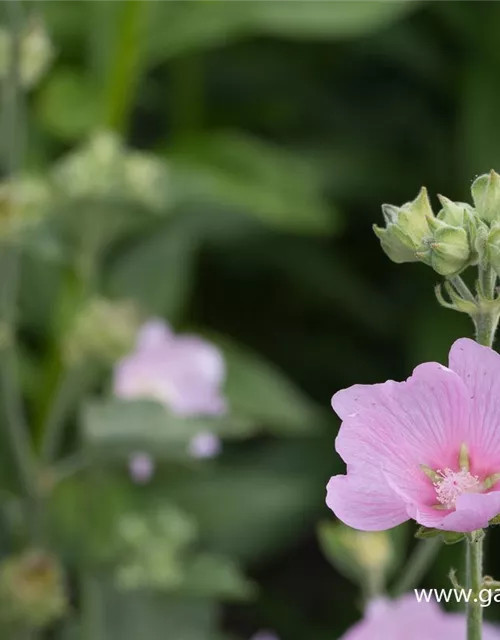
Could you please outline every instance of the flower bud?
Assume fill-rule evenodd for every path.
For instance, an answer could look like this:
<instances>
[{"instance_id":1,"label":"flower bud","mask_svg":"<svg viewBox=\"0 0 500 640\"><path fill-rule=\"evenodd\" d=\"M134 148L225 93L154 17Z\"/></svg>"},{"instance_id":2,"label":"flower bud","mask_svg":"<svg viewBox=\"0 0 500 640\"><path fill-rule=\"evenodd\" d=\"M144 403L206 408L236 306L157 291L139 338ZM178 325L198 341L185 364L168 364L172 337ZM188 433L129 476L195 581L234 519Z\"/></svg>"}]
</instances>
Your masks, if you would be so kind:
<instances>
[{"instance_id":1,"label":"flower bud","mask_svg":"<svg viewBox=\"0 0 500 640\"><path fill-rule=\"evenodd\" d=\"M369 532L359 531L339 523L324 522L319 527L319 540L324 553L330 561L339 571L357 582L368 580L377 591L381 589L386 575L392 567L395 561L395 553L394 546L389 533L385 531L377 532Z\"/></svg>"},{"instance_id":2,"label":"flower bud","mask_svg":"<svg viewBox=\"0 0 500 640\"><path fill-rule=\"evenodd\" d=\"M0 183L0 238L11 239L28 228L36 224L47 215L51 202L51 191L49 186L43 179L31 176L24 176Z\"/></svg>"},{"instance_id":3,"label":"flower bud","mask_svg":"<svg viewBox=\"0 0 500 640\"><path fill-rule=\"evenodd\" d=\"M495 221L500 221L500 175L492 170L489 174L485 174L478 177L472 184L471 191L474 203L478 216L487 223L491 223Z\"/></svg>"},{"instance_id":4,"label":"flower bud","mask_svg":"<svg viewBox=\"0 0 500 640\"><path fill-rule=\"evenodd\" d=\"M451 226L459 227L466 226L469 218L475 212L469 204L460 202L454 202L447 198L441 195L437 195L442 207L442 208L437 215L437 218L442 221Z\"/></svg>"},{"instance_id":5,"label":"flower bud","mask_svg":"<svg viewBox=\"0 0 500 640\"><path fill-rule=\"evenodd\" d=\"M421 247L424 239L431 235L427 219L433 215L426 188L422 187L416 199L399 207L385 204L381 207L386 225L385 229L375 226L373 228L375 233L380 240L382 248L391 260L397 263L412 262L418 261L416 253Z\"/></svg>"},{"instance_id":6,"label":"flower bud","mask_svg":"<svg viewBox=\"0 0 500 640\"><path fill-rule=\"evenodd\" d=\"M486 255L487 259L493 268L497 273L500 273L500 223L494 223L491 228L487 236L486 243Z\"/></svg>"},{"instance_id":7,"label":"flower bud","mask_svg":"<svg viewBox=\"0 0 500 640\"><path fill-rule=\"evenodd\" d=\"M11 556L5 559L0 565L0 616L4 622L10 625L21 625L33 629L40 629L55 621L64 615L68 605L62 569L57 559L46 552L31 549L18 556Z\"/></svg>"},{"instance_id":8,"label":"flower bud","mask_svg":"<svg viewBox=\"0 0 500 640\"><path fill-rule=\"evenodd\" d=\"M432 267L438 274L445 276L449 276L457 274L470 264L473 257L473 253L467 231L462 227L451 226L436 218L428 218L429 226L432 232L432 238L425 240L426 249L417 252L417 257L425 263Z\"/></svg>"},{"instance_id":9,"label":"flower bud","mask_svg":"<svg viewBox=\"0 0 500 640\"><path fill-rule=\"evenodd\" d=\"M21 85L28 89L34 87L47 71L54 57L54 49L44 24L38 16L28 21L21 35L19 68ZM11 61L12 34L4 28L0 28L0 79L6 79L9 73Z\"/></svg>"},{"instance_id":10,"label":"flower bud","mask_svg":"<svg viewBox=\"0 0 500 640\"><path fill-rule=\"evenodd\" d=\"M73 324L63 341L63 352L65 360L71 365L79 364L87 359L91 359L105 363L112 363L126 354L132 349L140 322L139 315L133 303L126 301L111 301L101 298L93 300L77 314Z\"/></svg>"}]
</instances>

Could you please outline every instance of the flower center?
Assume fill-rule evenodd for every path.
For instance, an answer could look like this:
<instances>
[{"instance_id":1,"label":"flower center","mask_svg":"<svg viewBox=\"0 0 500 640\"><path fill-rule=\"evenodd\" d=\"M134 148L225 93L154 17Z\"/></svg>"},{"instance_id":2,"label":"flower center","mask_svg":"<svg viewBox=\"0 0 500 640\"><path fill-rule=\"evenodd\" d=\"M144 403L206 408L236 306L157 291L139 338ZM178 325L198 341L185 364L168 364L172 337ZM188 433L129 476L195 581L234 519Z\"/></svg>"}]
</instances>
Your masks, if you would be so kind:
<instances>
[{"instance_id":1,"label":"flower center","mask_svg":"<svg viewBox=\"0 0 500 640\"><path fill-rule=\"evenodd\" d=\"M424 464L420 464L420 469L431 481L434 487L439 504L433 506L437 509L455 509L457 498L464 494L480 493L491 490L496 483L500 482L500 473L495 473L481 480L479 477L471 474L469 469L471 468L468 448L464 442L460 448L458 458L458 465L459 471L455 471L449 468L435 470Z\"/></svg>"},{"instance_id":2,"label":"flower center","mask_svg":"<svg viewBox=\"0 0 500 640\"><path fill-rule=\"evenodd\" d=\"M478 477L471 474L465 467L458 471L454 471L447 468L442 471L440 469L436 472L439 477L433 484L436 490L437 501L449 510L455 508L456 501L459 496L468 493L481 493L485 487Z\"/></svg>"}]
</instances>

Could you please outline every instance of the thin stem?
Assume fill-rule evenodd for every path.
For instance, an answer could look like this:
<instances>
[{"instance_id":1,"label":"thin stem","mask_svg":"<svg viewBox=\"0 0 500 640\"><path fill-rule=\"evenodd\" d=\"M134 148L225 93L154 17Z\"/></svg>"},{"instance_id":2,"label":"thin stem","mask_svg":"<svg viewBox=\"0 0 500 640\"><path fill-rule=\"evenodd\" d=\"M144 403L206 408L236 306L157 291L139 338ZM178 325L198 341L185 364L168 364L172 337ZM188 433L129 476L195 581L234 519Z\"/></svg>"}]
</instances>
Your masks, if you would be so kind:
<instances>
[{"instance_id":1,"label":"thin stem","mask_svg":"<svg viewBox=\"0 0 500 640\"><path fill-rule=\"evenodd\" d=\"M144 13L149 3L143 0L126 0L119 9L120 13L117 34L109 72L109 77L106 84L108 89L105 101L105 124L109 127L122 133L127 127L132 110L134 93L139 78L141 67L141 41Z\"/></svg>"},{"instance_id":2,"label":"thin stem","mask_svg":"<svg viewBox=\"0 0 500 640\"><path fill-rule=\"evenodd\" d=\"M424 577L442 547L442 542L440 537L436 537L428 540L422 540L418 542L407 564L402 573L402 576L393 589L394 596L400 595L419 584L420 580Z\"/></svg>"},{"instance_id":3,"label":"thin stem","mask_svg":"<svg viewBox=\"0 0 500 640\"><path fill-rule=\"evenodd\" d=\"M479 598L479 594L482 588L483 536L482 534L476 539L469 538L467 541L467 589L470 589L474 597L470 598L467 604L467 640L482 640L482 627L483 609Z\"/></svg>"},{"instance_id":4,"label":"thin stem","mask_svg":"<svg viewBox=\"0 0 500 640\"><path fill-rule=\"evenodd\" d=\"M467 587L473 594L466 605L467 623L467 640L482 640L482 624L483 610L478 593L482 590L483 575L483 531L477 535L469 534L466 543L466 573ZM495 309L489 309L474 317L476 329L476 339L478 343L491 348L493 344L496 330L499 320L499 312ZM497 276L490 267L480 270L480 288L483 295L493 298Z\"/></svg>"},{"instance_id":5,"label":"thin stem","mask_svg":"<svg viewBox=\"0 0 500 640\"><path fill-rule=\"evenodd\" d=\"M16 333L15 329L17 298L19 285L19 259L18 250L13 241L4 240L0 248L1 271L2 275L0 286L0 319L5 335L3 351L0 355L0 381L2 398L6 414L6 423L17 466L27 495L33 499L37 493L37 467L24 414L23 403L18 377L16 353ZM22 27L22 8L19 0L14 0L5 4L11 36L11 66L4 92L4 133L7 144L5 157L7 173L11 180L15 179L22 163L24 132L24 111L21 94L19 70L20 56L20 42Z\"/></svg>"},{"instance_id":6,"label":"thin stem","mask_svg":"<svg viewBox=\"0 0 500 640\"><path fill-rule=\"evenodd\" d=\"M449 280L458 293L462 296L462 298L471 302L475 302L474 296L469 288L462 278L458 275L449 278Z\"/></svg>"},{"instance_id":7,"label":"thin stem","mask_svg":"<svg viewBox=\"0 0 500 640\"><path fill-rule=\"evenodd\" d=\"M73 407L75 399L79 394L81 378L79 369L70 369L62 375L43 430L42 457L48 463L52 462L57 455L59 446L60 446L66 421L69 413Z\"/></svg>"}]
</instances>

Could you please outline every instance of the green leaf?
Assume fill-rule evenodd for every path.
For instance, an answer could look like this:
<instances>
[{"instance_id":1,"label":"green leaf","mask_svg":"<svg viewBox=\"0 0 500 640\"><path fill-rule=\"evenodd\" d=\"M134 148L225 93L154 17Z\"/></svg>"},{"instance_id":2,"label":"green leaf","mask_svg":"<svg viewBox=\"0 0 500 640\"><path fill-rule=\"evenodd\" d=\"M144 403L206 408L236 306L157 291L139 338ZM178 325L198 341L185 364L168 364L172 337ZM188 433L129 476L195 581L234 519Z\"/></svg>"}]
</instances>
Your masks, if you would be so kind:
<instances>
[{"instance_id":1,"label":"green leaf","mask_svg":"<svg viewBox=\"0 0 500 640\"><path fill-rule=\"evenodd\" d=\"M260 356L224 337L211 336L222 350L227 366L227 381L224 389L231 411L236 415L246 417L259 423L270 432L280 435L300 435L317 432L324 422L324 415L308 397L297 387L277 368Z\"/></svg>"},{"instance_id":2,"label":"green leaf","mask_svg":"<svg viewBox=\"0 0 500 640\"><path fill-rule=\"evenodd\" d=\"M169 158L175 182L178 186L178 198L182 204L210 204L247 214L272 227L298 233L322 234L328 233L334 228L335 216L325 203L314 171L301 158L287 150L242 134L223 132L198 137L176 149Z\"/></svg>"},{"instance_id":3,"label":"green leaf","mask_svg":"<svg viewBox=\"0 0 500 640\"><path fill-rule=\"evenodd\" d=\"M196 475L188 473L177 475L162 486L161 494L180 505L187 512L193 514L199 524L200 539L211 551L246 561L254 561L278 551L282 553L285 548L296 543L310 528L324 510L325 479L335 471L335 462L325 440L315 441L307 440L293 440L270 444L251 455L239 455L232 461L221 459L216 466L202 466Z\"/></svg>"},{"instance_id":4,"label":"green leaf","mask_svg":"<svg viewBox=\"0 0 500 640\"><path fill-rule=\"evenodd\" d=\"M420 526L415 533L415 537L419 539L427 539L436 537L442 534L442 531L438 529L423 527L425 526Z\"/></svg>"},{"instance_id":5,"label":"green leaf","mask_svg":"<svg viewBox=\"0 0 500 640\"><path fill-rule=\"evenodd\" d=\"M213 418L209 417L193 418L171 414L162 404L152 401L132 401L110 400L106 401L89 402L84 406L82 414L82 425L84 437L89 444L99 447L108 447L110 451L118 454L139 449L149 451L158 458L187 460L191 459L187 446L195 434L207 431L221 436L240 437L251 432L252 423L229 416Z\"/></svg>"},{"instance_id":6,"label":"green leaf","mask_svg":"<svg viewBox=\"0 0 500 640\"><path fill-rule=\"evenodd\" d=\"M193 597L212 597L220 599L243 600L252 596L254 592L254 587L244 576L233 561L225 556L206 553L195 555L185 569L185 575L180 590Z\"/></svg>"},{"instance_id":7,"label":"green leaf","mask_svg":"<svg viewBox=\"0 0 500 640\"><path fill-rule=\"evenodd\" d=\"M171 321L178 317L187 303L191 292L194 265L197 249L197 242L186 226L175 219L172 223L159 227L120 254L109 267L106 280L106 288L111 296L122 298L132 298L149 314L166 316Z\"/></svg>"},{"instance_id":8,"label":"green leaf","mask_svg":"<svg viewBox=\"0 0 500 640\"><path fill-rule=\"evenodd\" d=\"M349 38L358 37L385 27L416 8L418 3L406 1L378 2L343 0L332 2L326 2L319 0L310 0L306 2L297 2L293 0L282 0L278 2L265 2L253 3L253 27L257 30L295 38Z\"/></svg>"},{"instance_id":9,"label":"green leaf","mask_svg":"<svg viewBox=\"0 0 500 640\"><path fill-rule=\"evenodd\" d=\"M138 592L128 593L120 592L104 583L93 580L91 587L93 591L91 597L98 607L99 617L97 624L100 635L92 635L93 640L104 638L108 640L136 640L143 637L152 640L209 640L216 627L217 606L212 602L205 599L169 596L152 593Z\"/></svg>"},{"instance_id":10,"label":"green leaf","mask_svg":"<svg viewBox=\"0 0 500 640\"><path fill-rule=\"evenodd\" d=\"M418 3L406 1L380 2L355 2L349 1L325 2L317 0L302 2L284 0L269 2L250 2L235 4L218 0L208 0L199 3L187 2L157 3L153 8L148 44L150 61L155 63L198 51L225 45L234 41L262 33L303 39L308 38L336 39L360 36L383 28L413 10ZM165 37L163 29L158 26L169 24L169 38Z\"/></svg>"},{"instance_id":11,"label":"green leaf","mask_svg":"<svg viewBox=\"0 0 500 640\"><path fill-rule=\"evenodd\" d=\"M244 35L248 30L249 3L235 4L210 0L196 3L186 2L172 2L156 3L152 5L150 21L151 27L148 40L149 61L153 63L168 60L174 57L226 44ZM163 25L169 24L169 38L165 37Z\"/></svg>"},{"instance_id":12,"label":"green leaf","mask_svg":"<svg viewBox=\"0 0 500 640\"><path fill-rule=\"evenodd\" d=\"M460 542L465 539L466 535L462 533L455 532L449 531L443 531L442 534L443 542L448 545L452 545Z\"/></svg>"}]
</instances>

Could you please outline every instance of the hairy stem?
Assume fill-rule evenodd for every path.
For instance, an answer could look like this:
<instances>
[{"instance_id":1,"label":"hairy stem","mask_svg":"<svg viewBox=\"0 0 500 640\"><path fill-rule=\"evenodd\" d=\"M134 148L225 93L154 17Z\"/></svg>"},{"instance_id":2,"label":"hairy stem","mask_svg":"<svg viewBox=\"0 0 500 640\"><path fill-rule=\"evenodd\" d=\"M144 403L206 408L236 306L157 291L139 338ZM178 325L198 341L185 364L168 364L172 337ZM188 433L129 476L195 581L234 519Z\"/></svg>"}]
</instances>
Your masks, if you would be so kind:
<instances>
[{"instance_id":1,"label":"hairy stem","mask_svg":"<svg viewBox=\"0 0 500 640\"><path fill-rule=\"evenodd\" d=\"M488 310L482 313L479 313L473 317L476 330L476 341L480 344L491 348L495 339L495 335L499 321L500 316L497 310Z\"/></svg>"},{"instance_id":2,"label":"hairy stem","mask_svg":"<svg viewBox=\"0 0 500 640\"><path fill-rule=\"evenodd\" d=\"M483 541L483 535L480 535L477 539L470 537L467 541L467 587L474 594L467 604L467 640L482 640L482 625L483 609L479 597L482 586Z\"/></svg>"}]
</instances>

